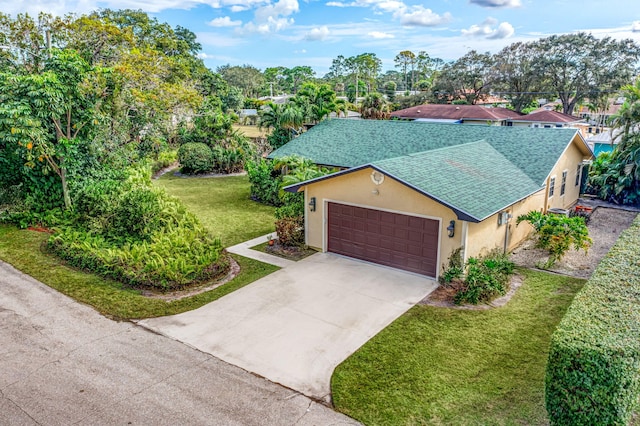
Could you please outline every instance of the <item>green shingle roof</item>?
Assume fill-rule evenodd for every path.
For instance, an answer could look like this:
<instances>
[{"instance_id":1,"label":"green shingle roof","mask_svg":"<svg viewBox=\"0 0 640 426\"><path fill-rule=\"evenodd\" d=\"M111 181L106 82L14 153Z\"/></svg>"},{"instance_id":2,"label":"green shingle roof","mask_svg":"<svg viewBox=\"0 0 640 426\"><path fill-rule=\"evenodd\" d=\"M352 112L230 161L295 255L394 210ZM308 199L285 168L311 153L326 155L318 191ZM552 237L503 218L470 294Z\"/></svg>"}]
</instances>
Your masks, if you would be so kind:
<instances>
[{"instance_id":1,"label":"green shingle roof","mask_svg":"<svg viewBox=\"0 0 640 426\"><path fill-rule=\"evenodd\" d=\"M467 220L480 221L539 190L540 186L486 141L481 141L374 162L372 166L457 211L458 215Z\"/></svg>"},{"instance_id":2,"label":"green shingle roof","mask_svg":"<svg viewBox=\"0 0 640 426\"><path fill-rule=\"evenodd\" d=\"M554 166L576 134L576 129L548 129L413 122L335 119L324 121L272 153L269 158L297 155L307 158L319 164L357 170L367 167L373 167L453 209L463 220L480 221L541 189ZM296 190L307 183L292 186L289 190Z\"/></svg>"}]
</instances>

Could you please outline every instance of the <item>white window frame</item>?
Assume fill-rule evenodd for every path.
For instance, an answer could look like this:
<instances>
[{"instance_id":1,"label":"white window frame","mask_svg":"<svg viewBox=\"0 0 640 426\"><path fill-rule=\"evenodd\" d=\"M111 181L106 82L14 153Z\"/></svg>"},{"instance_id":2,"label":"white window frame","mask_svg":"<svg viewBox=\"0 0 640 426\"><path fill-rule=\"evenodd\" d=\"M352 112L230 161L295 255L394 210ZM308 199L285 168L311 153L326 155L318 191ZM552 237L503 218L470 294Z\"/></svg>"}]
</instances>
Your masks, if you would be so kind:
<instances>
[{"instance_id":1,"label":"white window frame","mask_svg":"<svg viewBox=\"0 0 640 426\"><path fill-rule=\"evenodd\" d=\"M555 187L556 177L555 175L551 177L550 178L549 183L548 194L548 198L552 198L555 192Z\"/></svg>"},{"instance_id":2,"label":"white window frame","mask_svg":"<svg viewBox=\"0 0 640 426\"><path fill-rule=\"evenodd\" d=\"M580 164L577 165L576 173L575 186L579 186L580 184L581 179L582 165Z\"/></svg>"},{"instance_id":3,"label":"white window frame","mask_svg":"<svg viewBox=\"0 0 640 426\"><path fill-rule=\"evenodd\" d=\"M566 183L568 174L568 170L564 170L562 173L561 183L560 192L560 196L564 196L566 192Z\"/></svg>"}]
</instances>

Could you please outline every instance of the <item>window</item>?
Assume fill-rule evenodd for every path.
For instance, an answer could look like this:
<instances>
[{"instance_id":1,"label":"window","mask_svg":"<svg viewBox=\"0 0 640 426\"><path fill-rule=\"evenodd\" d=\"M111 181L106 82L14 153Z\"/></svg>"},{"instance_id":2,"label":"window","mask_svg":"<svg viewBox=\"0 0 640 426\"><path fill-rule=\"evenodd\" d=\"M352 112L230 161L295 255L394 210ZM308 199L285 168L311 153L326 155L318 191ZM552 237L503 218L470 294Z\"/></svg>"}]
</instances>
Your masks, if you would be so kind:
<instances>
[{"instance_id":1,"label":"window","mask_svg":"<svg viewBox=\"0 0 640 426\"><path fill-rule=\"evenodd\" d=\"M566 182L568 172L565 169L562 174L561 186L560 191L560 195L562 196L565 194Z\"/></svg>"},{"instance_id":2,"label":"window","mask_svg":"<svg viewBox=\"0 0 640 426\"><path fill-rule=\"evenodd\" d=\"M549 198L551 198L554 194L555 186L555 182L556 178L554 177L553 177L550 179L548 193Z\"/></svg>"},{"instance_id":3,"label":"window","mask_svg":"<svg viewBox=\"0 0 640 426\"><path fill-rule=\"evenodd\" d=\"M577 167L576 171L575 186L579 186L580 185L580 181L582 165L581 167L580 163Z\"/></svg>"}]
</instances>

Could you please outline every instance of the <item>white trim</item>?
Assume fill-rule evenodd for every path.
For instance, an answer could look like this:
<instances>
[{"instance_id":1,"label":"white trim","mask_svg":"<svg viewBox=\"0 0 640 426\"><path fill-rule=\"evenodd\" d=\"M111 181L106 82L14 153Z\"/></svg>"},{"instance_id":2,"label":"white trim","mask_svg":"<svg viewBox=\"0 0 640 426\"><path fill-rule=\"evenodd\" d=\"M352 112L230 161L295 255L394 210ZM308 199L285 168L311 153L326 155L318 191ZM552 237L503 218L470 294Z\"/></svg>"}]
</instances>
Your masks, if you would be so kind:
<instances>
[{"instance_id":1,"label":"white trim","mask_svg":"<svg viewBox=\"0 0 640 426\"><path fill-rule=\"evenodd\" d=\"M437 280L439 276L441 262L442 228L442 218L438 217L414 213L391 209L381 208L375 206L360 204L325 198L322 201L323 210L322 215L323 226L322 233L322 252L327 252L328 246L328 203L340 204L345 205L392 213L438 221L438 240L436 266L436 273L435 277L429 277ZM397 268L391 268L400 270L406 272L410 272ZM377 263L370 262L370 263L378 265ZM427 277L426 275L420 274L421 275Z\"/></svg>"},{"instance_id":2,"label":"white trim","mask_svg":"<svg viewBox=\"0 0 640 426\"><path fill-rule=\"evenodd\" d=\"M461 242L463 249L463 264L466 264L468 257L467 252L468 254L468 230L469 222L465 221L462 221L462 237Z\"/></svg>"},{"instance_id":3,"label":"white trim","mask_svg":"<svg viewBox=\"0 0 640 426\"><path fill-rule=\"evenodd\" d=\"M565 196L567 191L566 190L568 174L568 169L564 169L561 173L561 178L560 193L560 197L564 197Z\"/></svg>"},{"instance_id":4,"label":"white trim","mask_svg":"<svg viewBox=\"0 0 640 426\"><path fill-rule=\"evenodd\" d=\"M309 246L308 245L308 216L311 212L309 210L309 201L308 192L307 190L303 190L304 198L304 227L305 245Z\"/></svg>"}]
</instances>

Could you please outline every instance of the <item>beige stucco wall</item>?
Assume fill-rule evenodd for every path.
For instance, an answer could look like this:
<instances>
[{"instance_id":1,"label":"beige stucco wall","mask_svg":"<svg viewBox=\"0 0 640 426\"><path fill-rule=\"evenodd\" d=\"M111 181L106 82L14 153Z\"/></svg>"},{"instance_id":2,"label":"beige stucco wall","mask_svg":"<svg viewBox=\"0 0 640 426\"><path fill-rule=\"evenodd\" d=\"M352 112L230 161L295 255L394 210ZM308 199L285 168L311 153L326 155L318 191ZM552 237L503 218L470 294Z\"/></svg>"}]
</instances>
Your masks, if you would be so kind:
<instances>
[{"instance_id":1,"label":"beige stucco wall","mask_svg":"<svg viewBox=\"0 0 640 426\"><path fill-rule=\"evenodd\" d=\"M305 211L306 231L306 241L307 245L326 252L326 225L327 221L326 212L328 202L334 202L419 216L440 220L440 243L438 264L440 265L447 260L451 252L461 246L463 238L462 225L452 210L411 189L403 184L387 176L381 185L376 185L371 179L372 169L368 168L362 170L309 185L305 187L306 191L305 198L307 205L311 197L316 197L316 212L310 212L308 204ZM451 219L456 221L456 230L453 238L448 237L446 229ZM376 189L379 194L373 194Z\"/></svg>"},{"instance_id":2,"label":"beige stucco wall","mask_svg":"<svg viewBox=\"0 0 640 426\"><path fill-rule=\"evenodd\" d=\"M498 213L492 216L479 223L468 223L468 234L464 252L465 258L481 256L494 249L503 250L506 236L506 229L508 226L508 244L507 251L514 249L528 237L533 229L528 223L524 222L516 226L516 220L519 215L525 214L532 210L536 210L541 211L544 207L544 199L547 193L542 190L525 199L505 209L511 216L507 224L498 225Z\"/></svg>"},{"instance_id":3,"label":"beige stucco wall","mask_svg":"<svg viewBox=\"0 0 640 426\"><path fill-rule=\"evenodd\" d=\"M578 135L571 145L570 144L564 154L553 169L549 176L550 178L556 176L554 196L548 198L548 208L559 208L566 209L572 207L576 202L579 196L580 185L575 185L577 166L584 160L588 158L578 147ZM567 177L565 190L565 194L561 197L560 193L562 178L562 171L567 170Z\"/></svg>"},{"instance_id":4,"label":"beige stucco wall","mask_svg":"<svg viewBox=\"0 0 640 426\"><path fill-rule=\"evenodd\" d=\"M575 186L576 167L588 156L575 145L581 142L576 138L554 168L552 174L556 174L556 192L546 205L547 188L543 187L536 193L505 209L511 216L508 224L498 225L498 213L479 223L472 223L459 220L451 209L434 201L388 176L381 185L377 185L370 179L373 169L369 168L304 186L306 210L305 212L306 244L319 250L326 251L327 202L334 202L430 218L440 220L439 266L446 263L451 253L461 246L465 247L464 258L480 256L496 248L502 250L505 242L505 231L508 227L508 250L512 250L528 237L533 228L525 221L516 227L516 218L532 210L544 211L544 209L554 207L567 208L574 204L578 198L579 186ZM563 169L568 171L565 196L560 197L560 184ZM454 238L448 238L446 228L451 220L456 220L456 229ZM316 211L310 213L308 203L312 196L316 198Z\"/></svg>"}]
</instances>

